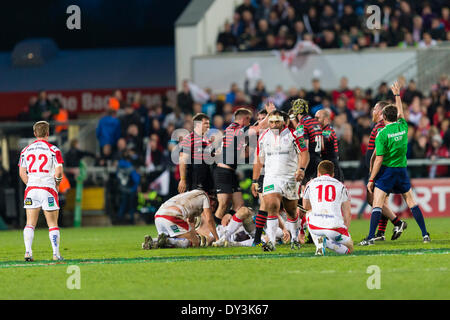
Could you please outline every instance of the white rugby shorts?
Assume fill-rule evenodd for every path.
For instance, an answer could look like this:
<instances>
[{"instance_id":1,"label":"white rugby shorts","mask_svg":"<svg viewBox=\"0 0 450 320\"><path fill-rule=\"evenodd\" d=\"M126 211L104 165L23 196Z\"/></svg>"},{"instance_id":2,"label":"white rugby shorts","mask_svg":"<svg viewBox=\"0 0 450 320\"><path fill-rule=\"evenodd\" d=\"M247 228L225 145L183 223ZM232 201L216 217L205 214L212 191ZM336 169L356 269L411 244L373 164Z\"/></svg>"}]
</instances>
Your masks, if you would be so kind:
<instances>
[{"instance_id":1,"label":"white rugby shorts","mask_svg":"<svg viewBox=\"0 0 450 320\"><path fill-rule=\"evenodd\" d=\"M189 223L185 220L178 216L180 213L175 210L162 209L157 211L155 215L155 225L159 234L164 233L172 237L176 237L184 234L190 232L191 228Z\"/></svg>"},{"instance_id":2,"label":"white rugby shorts","mask_svg":"<svg viewBox=\"0 0 450 320\"><path fill-rule=\"evenodd\" d=\"M268 194L275 193L279 193L285 198L289 200L298 200L299 196L298 192L300 185L294 178L290 178L276 177L264 175L263 192L263 196Z\"/></svg>"},{"instance_id":3,"label":"white rugby shorts","mask_svg":"<svg viewBox=\"0 0 450 320\"><path fill-rule=\"evenodd\" d=\"M24 196L24 209L31 209L42 208L42 210L49 211L59 210L59 203L58 194L56 190L52 188L48 187L42 187L30 186L25 189Z\"/></svg>"}]
</instances>

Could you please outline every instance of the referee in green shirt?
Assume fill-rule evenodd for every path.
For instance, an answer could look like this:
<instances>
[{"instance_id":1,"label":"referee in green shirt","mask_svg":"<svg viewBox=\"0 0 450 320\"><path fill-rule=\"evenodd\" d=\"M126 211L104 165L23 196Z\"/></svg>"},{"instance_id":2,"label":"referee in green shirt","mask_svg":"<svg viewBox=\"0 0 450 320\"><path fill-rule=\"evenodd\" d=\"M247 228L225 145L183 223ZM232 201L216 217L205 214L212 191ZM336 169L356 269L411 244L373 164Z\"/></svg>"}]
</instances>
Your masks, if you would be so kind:
<instances>
[{"instance_id":1,"label":"referee in green shirt","mask_svg":"<svg viewBox=\"0 0 450 320\"><path fill-rule=\"evenodd\" d=\"M382 208L388 193L402 194L405 200L421 230L424 243L430 242L430 236L427 231L422 213L414 198L407 170L407 158L406 158L408 138L408 126L404 117L399 85L396 81L391 88L396 100L396 105L388 105L383 110L383 119L386 125L378 134L375 141L376 152L376 156L370 178L367 186L368 192L373 193L373 208L371 217L369 234L366 240L366 245L370 245L374 244L375 232L382 213ZM406 221L396 221L395 225L393 238L399 236L407 226Z\"/></svg>"}]
</instances>

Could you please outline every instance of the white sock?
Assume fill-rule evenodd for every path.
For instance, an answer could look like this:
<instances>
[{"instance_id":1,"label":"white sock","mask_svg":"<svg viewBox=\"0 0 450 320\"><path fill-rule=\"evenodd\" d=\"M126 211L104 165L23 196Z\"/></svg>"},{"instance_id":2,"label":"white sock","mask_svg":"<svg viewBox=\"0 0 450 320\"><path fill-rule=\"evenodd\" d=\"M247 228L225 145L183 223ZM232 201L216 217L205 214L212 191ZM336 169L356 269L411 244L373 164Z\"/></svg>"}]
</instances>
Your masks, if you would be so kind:
<instances>
[{"instance_id":1,"label":"white sock","mask_svg":"<svg viewBox=\"0 0 450 320\"><path fill-rule=\"evenodd\" d=\"M328 240L328 238L326 242L326 247L340 254L347 254L348 252L348 248L342 244L340 244L332 240Z\"/></svg>"},{"instance_id":2,"label":"white sock","mask_svg":"<svg viewBox=\"0 0 450 320\"><path fill-rule=\"evenodd\" d=\"M191 246L191 244L190 240L183 238L168 238L168 241L173 247L178 248L187 248Z\"/></svg>"},{"instance_id":3,"label":"white sock","mask_svg":"<svg viewBox=\"0 0 450 320\"><path fill-rule=\"evenodd\" d=\"M30 225L26 225L23 232L25 246L26 252L28 252L31 256L32 254L32 245L34 237L34 227Z\"/></svg>"},{"instance_id":4,"label":"white sock","mask_svg":"<svg viewBox=\"0 0 450 320\"><path fill-rule=\"evenodd\" d=\"M53 251L53 255L55 255L60 256L60 252L59 248L60 242L60 232L58 227L53 227L49 228L49 236Z\"/></svg>"},{"instance_id":5,"label":"white sock","mask_svg":"<svg viewBox=\"0 0 450 320\"><path fill-rule=\"evenodd\" d=\"M284 234L282 230L282 229L278 227L276 233L276 237L277 239L281 239L282 242Z\"/></svg>"},{"instance_id":6,"label":"white sock","mask_svg":"<svg viewBox=\"0 0 450 320\"><path fill-rule=\"evenodd\" d=\"M279 224L277 216L269 216L267 217L266 226L266 232L270 242L274 245L276 244L276 235Z\"/></svg>"},{"instance_id":7,"label":"white sock","mask_svg":"<svg viewBox=\"0 0 450 320\"><path fill-rule=\"evenodd\" d=\"M287 229L291 234L291 242L298 241L299 225L299 217L298 214L295 220L291 220L288 216L286 223L286 227Z\"/></svg>"},{"instance_id":8,"label":"white sock","mask_svg":"<svg viewBox=\"0 0 450 320\"><path fill-rule=\"evenodd\" d=\"M311 230L309 230L309 234L310 234L313 241L317 249L318 243L318 239L321 237L311 232Z\"/></svg>"},{"instance_id":9,"label":"white sock","mask_svg":"<svg viewBox=\"0 0 450 320\"><path fill-rule=\"evenodd\" d=\"M231 240L231 236L242 226L242 220L241 220L238 218L237 218L236 214L234 214L227 227L225 234L226 240L230 241Z\"/></svg>"}]
</instances>

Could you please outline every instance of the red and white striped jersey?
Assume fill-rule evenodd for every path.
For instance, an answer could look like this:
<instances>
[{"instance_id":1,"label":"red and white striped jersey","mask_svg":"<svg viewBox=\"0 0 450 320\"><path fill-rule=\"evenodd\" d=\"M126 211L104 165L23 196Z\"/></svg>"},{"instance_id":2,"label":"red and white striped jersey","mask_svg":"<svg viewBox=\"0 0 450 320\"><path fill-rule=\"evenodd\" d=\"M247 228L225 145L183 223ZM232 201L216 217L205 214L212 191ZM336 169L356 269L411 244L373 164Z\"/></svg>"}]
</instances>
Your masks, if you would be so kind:
<instances>
[{"instance_id":1,"label":"red and white striped jersey","mask_svg":"<svg viewBox=\"0 0 450 320\"><path fill-rule=\"evenodd\" d=\"M321 223L320 227L328 227L332 228L344 225L344 221L341 208L343 202L349 200L348 191L344 184L328 175L323 175L312 180L306 185L303 198L309 200L312 208L311 213L317 222L318 219Z\"/></svg>"},{"instance_id":2,"label":"red and white striped jersey","mask_svg":"<svg viewBox=\"0 0 450 320\"><path fill-rule=\"evenodd\" d=\"M26 147L21 152L18 167L27 168L28 182L27 186L44 187L49 187L55 189L56 185L54 177L56 167L60 166L64 163L61 152L57 147L44 140L38 139Z\"/></svg>"},{"instance_id":3,"label":"red and white striped jersey","mask_svg":"<svg viewBox=\"0 0 450 320\"><path fill-rule=\"evenodd\" d=\"M165 209L172 207L176 207L180 209L182 213L181 218L186 219L190 218L194 218L201 215L204 209L210 208L210 204L208 195L204 191L200 190L192 190L192 191L179 194L171 198L162 204L155 216L162 212ZM168 215L179 216L179 214L175 212L164 212L163 215Z\"/></svg>"},{"instance_id":4,"label":"red and white striped jersey","mask_svg":"<svg viewBox=\"0 0 450 320\"><path fill-rule=\"evenodd\" d=\"M288 178L293 178L297 169L298 159L298 153L307 151L305 145L300 142L301 138L294 135L293 130L286 127L278 134L276 134L270 129L265 130L259 138L257 148L257 154L259 157L264 159L265 169L265 176L272 176Z\"/></svg>"}]
</instances>

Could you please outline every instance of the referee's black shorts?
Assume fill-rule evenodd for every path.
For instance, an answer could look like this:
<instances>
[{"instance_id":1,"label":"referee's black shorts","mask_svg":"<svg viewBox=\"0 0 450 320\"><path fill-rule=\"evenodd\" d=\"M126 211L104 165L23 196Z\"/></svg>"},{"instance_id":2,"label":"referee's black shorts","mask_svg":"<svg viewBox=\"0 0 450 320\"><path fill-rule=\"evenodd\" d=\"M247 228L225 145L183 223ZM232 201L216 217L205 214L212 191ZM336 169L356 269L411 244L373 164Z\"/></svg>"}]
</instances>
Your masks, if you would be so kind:
<instances>
[{"instance_id":1,"label":"referee's black shorts","mask_svg":"<svg viewBox=\"0 0 450 320\"><path fill-rule=\"evenodd\" d=\"M214 171L215 188L217 194L232 194L236 192L242 192L241 188L240 188L238 179L237 174L234 170L230 169L224 168L217 166Z\"/></svg>"}]
</instances>

